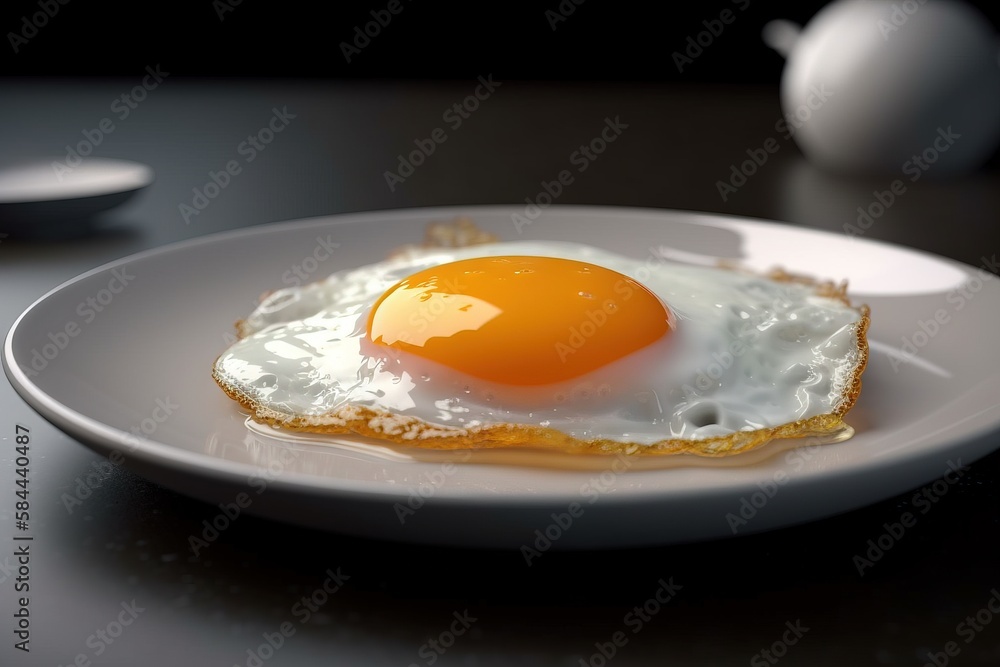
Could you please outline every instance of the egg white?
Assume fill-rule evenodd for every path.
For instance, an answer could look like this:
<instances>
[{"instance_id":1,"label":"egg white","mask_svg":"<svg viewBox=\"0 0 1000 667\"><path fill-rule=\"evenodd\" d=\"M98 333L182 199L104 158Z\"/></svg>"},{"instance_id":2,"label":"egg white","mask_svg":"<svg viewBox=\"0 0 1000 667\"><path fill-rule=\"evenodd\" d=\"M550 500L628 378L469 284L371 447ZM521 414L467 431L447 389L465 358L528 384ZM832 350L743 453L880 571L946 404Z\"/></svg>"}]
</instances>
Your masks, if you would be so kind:
<instances>
[{"instance_id":1,"label":"egg white","mask_svg":"<svg viewBox=\"0 0 1000 667\"><path fill-rule=\"evenodd\" d=\"M274 291L239 326L242 337L216 360L213 376L231 395L254 409L257 417L276 425L338 426L350 415L368 415L367 431L414 440L466 436L492 424L512 424L554 429L578 441L603 440L645 447L668 440L701 441L740 432L756 432L842 411L866 359L862 312L838 298L818 294L815 286L765 278L726 269L681 265L653 257L637 259L574 243L537 241L498 243L446 250L413 250L393 259L337 273L318 283ZM677 325L665 338L594 372L559 385L527 388L496 387L438 364L401 352L384 361L364 355L361 345L370 308L387 289L418 270L461 259L500 255L530 255L577 259L633 277L659 297L670 309ZM583 351L590 328L583 321L566 323L565 346ZM435 313L414 313L415 328Z\"/></svg>"}]
</instances>

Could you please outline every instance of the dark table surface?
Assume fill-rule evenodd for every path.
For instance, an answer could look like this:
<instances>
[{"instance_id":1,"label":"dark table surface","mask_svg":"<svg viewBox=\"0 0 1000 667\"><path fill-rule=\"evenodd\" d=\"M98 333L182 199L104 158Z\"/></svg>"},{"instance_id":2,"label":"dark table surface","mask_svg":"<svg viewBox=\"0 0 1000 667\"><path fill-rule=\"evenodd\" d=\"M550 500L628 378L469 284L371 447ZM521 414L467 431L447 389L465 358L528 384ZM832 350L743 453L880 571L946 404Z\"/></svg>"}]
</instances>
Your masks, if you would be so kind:
<instances>
[{"instance_id":1,"label":"dark table surface","mask_svg":"<svg viewBox=\"0 0 1000 667\"><path fill-rule=\"evenodd\" d=\"M518 552L465 550L378 542L318 532L249 517L234 523L200 559L190 555L188 537L214 509L119 469L101 483L84 507L70 513L60 499L102 460L43 421L2 381L0 388L3 532L6 545L14 532L14 424L28 425L34 435L31 653L13 649L16 573L12 547L0 552L3 619L0 664L22 665L100 664L105 665L605 665L852 665L1000 665L1000 621L967 635L963 620L985 608L1000 587L1000 453L982 459L873 566L860 575L852 558L912 504L913 492L843 515L773 532L698 544L613 551L554 552L528 569ZM154 167L157 182L129 204L105 215L87 235L65 240L0 242L0 330L43 292L85 270L138 250L222 230L331 213L418 206L522 203L567 166L572 152L598 134L608 117L629 127L565 190L558 203L691 209L761 217L839 233L894 175L846 178L819 172L775 126L781 116L776 88L502 83L458 128L445 112L475 90L476 81L424 84L185 80L168 76L126 115L116 101L140 81L1 81L4 159L44 155L62 157L107 117L115 129L104 133L93 155L139 160ZM868 237L919 248L975 265L1000 247L1000 173L994 165L958 180L920 179L867 232ZM240 152L240 143L266 126L276 109L289 115L288 124L203 211L186 223L178 207ZM265 644L301 597L312 592L337 567L351 576L343 588L273 653ZM622 647L612 646L625 617L672 577L685 588ZM413 175L390 190L383 174L438 127L448 137ZM772 136L780 147L740 189L723 200L716 183ZM429 639L447 644L455 613L478 619L439 658ZM94 633L131 613L136 619L109 642Z\"/></svg>"}]
</instances>

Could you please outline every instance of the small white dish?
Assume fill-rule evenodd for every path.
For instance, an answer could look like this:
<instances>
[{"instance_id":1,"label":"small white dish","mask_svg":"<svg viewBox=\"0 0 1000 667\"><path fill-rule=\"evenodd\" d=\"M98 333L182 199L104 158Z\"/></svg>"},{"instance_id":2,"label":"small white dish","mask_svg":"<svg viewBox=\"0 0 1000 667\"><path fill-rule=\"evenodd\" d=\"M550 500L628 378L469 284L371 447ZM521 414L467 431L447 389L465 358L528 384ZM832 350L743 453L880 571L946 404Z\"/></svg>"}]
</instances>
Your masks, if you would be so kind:
<instances>
[{"instance_id":1,"label":"small white dish","mask_svg":"<svg viewBox=\"0 0 1000 667\"><path fill-rule=\"evenodd\" d=\"M0 225L17 230L44 234L44 225L56 223L64 224L85 221L99 213L122 204L154 181L153 169L147 165L124 160L100 158L84 158L77 164L68 165L65 159L50 158L3 165L0 169Z\"/></svg>"},{"instance_id":2,"label":"small white dish","mask_svg":"<svg viewBox=\"0 0 1000 667\"><path fill-rule=\"evenodd\" d=\"M523 207L466 207L369 212L257 227L200 238L133 255L85 273L42 296L17 319L5 341L2 362L15 389L41 415L88 446L160 484L222 506L218 513L238 511L353 534L417 542L529 549L615 547L709 539L776 528L835 514L889 497L951 473L1000 446L1000 361L990 333L1000 329L1000 280L976 268L905 248L784 225L717 215L631 208L550 207L527 225ZM872 306L871 356L859 402L846 419L857 431L849 441L819 446L787 441L752 454L717 460L678 457L653 468L608 458L567 467L565 459L537 457L532 466L457 453L420 457L351 437L323 444L310 437L287 438L247 424L245 416L210 378L211 364L232 339L233 322L249 313L261 293L297 279L319 279L330 272L379 260L397 246L421 240L426 222L466 215L503 239L570 239L641 258L651 253L701 263L723 258L764 269L779 265L790 271L851 281L853 297ZM904 340L915 346L916 355L903 354Z\"/></svg>"}]
</instances>

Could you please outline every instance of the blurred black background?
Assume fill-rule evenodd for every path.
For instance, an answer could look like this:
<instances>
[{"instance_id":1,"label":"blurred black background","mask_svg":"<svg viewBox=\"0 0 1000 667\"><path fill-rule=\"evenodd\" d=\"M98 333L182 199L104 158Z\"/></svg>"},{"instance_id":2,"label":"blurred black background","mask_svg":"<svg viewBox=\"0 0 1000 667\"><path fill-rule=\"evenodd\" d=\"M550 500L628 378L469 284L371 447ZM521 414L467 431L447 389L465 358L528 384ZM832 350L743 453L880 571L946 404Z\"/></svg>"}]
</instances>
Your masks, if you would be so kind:
<instances>
[{"instance_id":1,"label":"blurred black background","mask_svg":"<svg viewBox=\"0 0 1000 667\"><path fill-rule=\"evenodd\" d=\"M166 2L85 2L81 0L10 0L3 3L0 25L4 32L0 75L131 76L156 63L175 76L297 77L351 79L469 79L488 73L500 79L744 83L776 83L784 60L761 42L761 27L771 19L786 18L804 25L826 1L715 0L689 3L643 3L614 0L549 0L527 3L397 0L401 9L395 16L385 13L390 0L354 0L321 4L261 2L254 0L202 0L181 6ZM727 8L736 15L702 55L680 73L671 56ZM340 44L354 41L356 28L373 21L372 11L392 18L348 63ZM970 1L996 26L1000 25L1000 3L986 0ZM45 23L33 37L27 21L47 8L52 17L39 15L35 24Z\"/></svg>"}]
</instances>

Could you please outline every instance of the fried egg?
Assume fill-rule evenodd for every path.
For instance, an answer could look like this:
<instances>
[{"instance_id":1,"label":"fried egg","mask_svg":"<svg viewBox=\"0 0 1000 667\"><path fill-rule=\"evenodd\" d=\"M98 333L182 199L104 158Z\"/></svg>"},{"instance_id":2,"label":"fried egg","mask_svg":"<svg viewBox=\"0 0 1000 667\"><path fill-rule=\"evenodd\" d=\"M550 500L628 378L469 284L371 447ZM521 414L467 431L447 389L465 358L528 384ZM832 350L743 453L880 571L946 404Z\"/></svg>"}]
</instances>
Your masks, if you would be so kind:
<instances>
[{"instance_id":1,"label":"fried egg","mask_svg":"<svg viewBox=\"0 0 1000 667\"><path fill-rule=\"evenodd\" d=\"M676 264L654 254L639 259L576 243L521 240L445 249L411 248L388 260L335 273L317 283L272 291L237 328L241 337L214 362L213 376L226 393L250 411L255 420L281 428L322 433L354 433L403 444L443 449L499 447L550 448L569 452L726 455L754 448L772 439L832 433L844 427L842 417L856 401L867 356L868 309L850 305L843 288L782 275L760 276L731 269Z\"/></svg>"}]
</instances>

